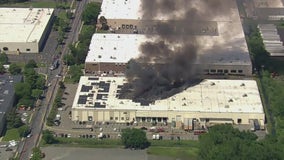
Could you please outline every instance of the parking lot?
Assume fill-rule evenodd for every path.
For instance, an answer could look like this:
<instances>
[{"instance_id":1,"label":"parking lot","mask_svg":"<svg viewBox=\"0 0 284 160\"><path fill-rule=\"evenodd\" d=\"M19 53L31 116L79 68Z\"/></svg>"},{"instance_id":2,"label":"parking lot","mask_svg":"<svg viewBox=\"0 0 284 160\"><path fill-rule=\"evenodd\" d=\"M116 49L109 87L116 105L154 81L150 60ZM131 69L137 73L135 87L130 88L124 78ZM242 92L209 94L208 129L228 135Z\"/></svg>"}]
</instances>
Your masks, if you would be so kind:
<instances>
[{"instance_id":1,"label":"parking lot","mask_svg":"<svg viewBox=\"0 0 284 160\"><path fill-rule=\"evenodd\" d=\"M0 159L3 160L9 160L7 159L12 158L16 151L16 147L18 146L8 147L8 142L0 142Z\"/></svg>"}]
</instances>

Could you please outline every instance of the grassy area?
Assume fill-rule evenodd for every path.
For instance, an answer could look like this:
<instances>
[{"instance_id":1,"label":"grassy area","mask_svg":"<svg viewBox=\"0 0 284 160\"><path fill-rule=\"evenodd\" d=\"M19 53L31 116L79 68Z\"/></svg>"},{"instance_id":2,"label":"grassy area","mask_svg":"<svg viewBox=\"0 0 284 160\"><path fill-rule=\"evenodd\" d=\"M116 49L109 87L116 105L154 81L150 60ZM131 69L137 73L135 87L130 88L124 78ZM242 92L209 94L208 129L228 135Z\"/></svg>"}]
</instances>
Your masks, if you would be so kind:
<instances>
[{"instance_id":1,"label":"grassy area","mask_svg":"<svg viewBox=\"0 0 284 160\"><path fill-rule=\"evenodd\" d=\"M151 146L164 147L197 147L195 148L199 147L199 143L198 141L184 140L177 141L171 140L163 140L159 141L155 140L150 140Z\"/></svg>"},{"instance_id":2,"label":"grassy area","mask_svg":"<svg viewBox=\"0 0 284 160\"><path fill-rule=\"evenodd\" d=\"M147 153L150 154L154 155L170 157L189 160L196 160L198 156L199 146L199 142L197 141L179 141L164 140L160 141L149 141L151 142L151 146L147 149ZM124 148L123 144L122 144L121 140L117 139L106 139L102 140L98 139L93 139L71 138L65 138L57 137L56 140L58 140L58 144L52 144L52 146L61 147L59 146L70 147L76 147L97 148ZM41 141L41 146L48 146L42 142Z\"/></svg>"},{"instance_id":3,"label":"grassy area","mask_svg":"<svg viewBox=\"0 0 284 160\"><path fill-rule=\"evenodd\" d=\"M198 156L198 153L199 149L194 147L151 147L147 149L147 153L149 154L163 156L172 157L180 159L192 160L196 160Z\"/></svg>"},{"instance_id":4,"label":"grassy area","mask_svg":"<svg viewBox=\"0 0 284 160\"><path fill-rule=\"evenodd\" d=\"M56 137L55 139L57 142L53 144L46 144L43 139L41 139L40 144L40 146L54 146L58 147L62 146L67 147L75 147L92 148L122 148L124 147L121 141L122 140L114 139L102 139L104 140L97 139L93 138L95 139L89 138L90 139L78 138L70 138Z\"/></svg>"},{"instance_id":5,"label":"grassy area","mask_svg":"<svg viewBox=\"0 0 284 160\"><path fill-rule=\"evenodd\" d=\"M55 1L39 1L35 2L31 2L17 3L12 3L0 5L2 7L29 7L31 6L35 8L47 8L45 7L52 8L56 8L56 6L57 6Z\"/></svg>"},{"instance_id":6,"label":"grassy area","mask_svg":"<svg viewBox=\"0 0 284 160\"><path fill-rule=\"evenodd\" d=\"M5 135L2 140L5 141L16 140L20 140L20 137L17 129L15 128L13 129L11 129L7 130Z\"/></svg>"}]
</instances>

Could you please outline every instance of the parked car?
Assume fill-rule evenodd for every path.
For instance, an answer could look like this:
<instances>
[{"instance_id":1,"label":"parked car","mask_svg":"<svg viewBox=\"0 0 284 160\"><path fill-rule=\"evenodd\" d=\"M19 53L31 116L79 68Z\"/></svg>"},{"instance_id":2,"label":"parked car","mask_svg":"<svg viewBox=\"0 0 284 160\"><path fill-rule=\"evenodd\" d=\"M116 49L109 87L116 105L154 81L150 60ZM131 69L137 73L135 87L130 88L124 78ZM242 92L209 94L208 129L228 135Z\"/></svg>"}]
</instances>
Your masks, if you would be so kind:
<instances>
[{"instance_id":1,"label":"parked car","mask_svg":"<svg viewBox=\"0 0 284 160\"><path fill-rule=\"evenodd\" d=\"M143 126L144 127L139 128L142 130L147 130L147 128Z\"/></svg>"},{"instance_id":2,"label":"parked car","mask_svg":"<svg viewBox=\"0 0 284 160\"><path fill-rule=\"evenodd\" d=\"M26 136L28 138L32 137L32 134L31 133Z\"/></svg>"}]
</instances>

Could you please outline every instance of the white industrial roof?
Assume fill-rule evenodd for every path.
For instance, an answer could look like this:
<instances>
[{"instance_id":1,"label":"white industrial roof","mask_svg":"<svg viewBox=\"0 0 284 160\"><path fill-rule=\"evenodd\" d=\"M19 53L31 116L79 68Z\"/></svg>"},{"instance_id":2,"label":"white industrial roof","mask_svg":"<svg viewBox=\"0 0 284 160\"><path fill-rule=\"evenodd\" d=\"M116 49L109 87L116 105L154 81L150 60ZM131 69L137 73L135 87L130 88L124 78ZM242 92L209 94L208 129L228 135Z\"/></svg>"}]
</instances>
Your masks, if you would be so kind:
<instances>
[{"instance_id":1,"label":"white industrial roof","mask_svg":"<svg viewBox=\"0 0 284 160\"><path fill-rule=\"evenodd\" d=\"M39 42L40 39L50 19L54 9L50 8L0 8L0 42Z\"/></svg>"},{"instance_id":2,"label":"white industrial roof","mask_svg":"<svg viewBox=\"0 0 284 160\"><path fill-rule=\"evenodd\" d=\"M96 63L100 62L111 63L126 63L133 58L137 58L141 55L140 46L147 41L152 41L156 38L153 36L151 40L148 36L140 34L103 34L97 33L93 35L90 45L88 53L84 63ZM238 65L250 65L251 63L245 40L242 31L240 34L232 35L223 34L227 37L219 36L196 36L197 40L200 41L200 49L198 55L198 59L196 63L203 63L229 65L233 64ZM174 45L172 43L168 45Z\"/></svg>"},{"instance_id":3,"label":"white industrial roof","mask_svg":"<svg viewBox=\"0 0 284 160\"><path fill-rule=\"evenodd\" d=\"M199 51L197 61L196 63L208 64L237 65L251 65L251 62L245 38L238 11L237 6L233 6L230 15L219 16L209 21L217 23L217 35L204 35L196 36L199 42ZM115 63L126 62L130 59L138 57L140 55L139 51L139 47L141 43L145 42L145 36L134 34L136 35L118 34L113 35L111 34L94 34L89 48L89 52L85 62L87 63L98 62L111 62ZM106 19L128 19L141 20L141 0L104 0L101 9L102 10L100 15L106 17ZM204 28L210 28L210 26L204 26ZM116 59L112 58L116 56Z\"/></svg>"},{"instance_id":4,"label":"white industrial roof","mask_svg":"<svg viewBox=\"0 0 284 160\"><path fill-rule=\"evenodd\" d=\"M138 20L142 18L142 15L140 11L141 5L141 1L139 0L103 0L101 7L101 12L99 16L99 17L103 16L108 19L134 19Z\"/></svg>"},{"instance_id":5,"label":"white industrial roof","mask_svg":"<svg viewBox=\"0 0 284 160\"><path fill-rule=\"evenodd\" d=\"M131 58L136 58L138 57L140 53L139 48L140 44L146 41L146 36L144 35L132 34L94 34L91 41L89 48L89 51L85 61L86 63L99 62L123 63L127 63Z\"/></svg>"},{"instance_id":6,"label":"white industrial roof","mask_svg":"<svg viewBox=\"0 0 284 160\"><path fill-rule=\"evenodd\" d=\"M252 80L229 80L207 79L203 80L201 83L186 89L182 92L174 95L166 99L158 100L148 106L143 106L139 103L136 103L129 99L118 99L117 96L121 87L126 81L126 77L94 77L82 76L76 93L72 107L78 109L103 109L126 110L135 110L140 111L144 110L155 111L159 110L170 111L199 112L224 113L224 112L233 113L263 113L263 108L258 89L256 81ZM84 100L78 104L80 95ZM95 103L99 104L99 107L95 107Z\"/></svg>"}]
</instances>

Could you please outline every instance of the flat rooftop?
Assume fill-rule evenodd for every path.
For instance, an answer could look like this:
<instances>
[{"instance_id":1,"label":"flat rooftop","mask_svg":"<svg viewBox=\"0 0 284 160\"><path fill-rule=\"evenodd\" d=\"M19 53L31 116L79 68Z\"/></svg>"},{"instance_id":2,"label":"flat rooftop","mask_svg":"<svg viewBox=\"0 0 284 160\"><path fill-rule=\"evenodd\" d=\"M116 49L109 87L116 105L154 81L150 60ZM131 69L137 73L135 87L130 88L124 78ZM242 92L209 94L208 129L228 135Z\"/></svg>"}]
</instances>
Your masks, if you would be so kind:
<instances>
[{"instance_id":1,"label":"flat rooftop","mask_svg":"<svg viewBox=\"0 0 284 160\"><path fill-rule=\"evenodd\" d=\"M44 31L52 15L54 9L50 8L0 8L0 43L15 42L39 42Z\"/></svg>"},{"instance_id":2,"label":"flat rooftop","mask_svg":"<svg viewBox=\"0 0 284 160\"><path fill-rule=\"evenodd\" d=\"M7 112L14 106L11 104L15 103L12 101L14 101L13 96L14 98L14 85L22 80L22 76L18 75L19 76L12 76L5 74L4 75L0 75L0 117L1 117L3 118L6 112ZM2 119L0 118L0 122Z\"/></svg>"},{"instance_id":3,"label":"flat rooftop","mask_svg":"<svg viewBox=\"0 0 284 160\"><path fill-rule=\"evenodd\" d=\"M104 16L105 18L110 19L134 19L139 20L142 18L141 9L141 1L139 0L103 0L102 3L101 8L101 12L98 17Z\"/></svg>"},{"instance_id":4,"label":"flat rooftop","mask_svg":"<svg viewBox=\"0 0 284 160\"><path fill-rule=\"evenodd\" d=\"M84 63L126 63L133 58L137 58L142 55L140 47L144 42L153 41L158 38L154 36L150 37L142 34L103 34L97 33L93 35L90 45L88 53ZM243 33L238 34L230 36L220 28L220 36L197 36L195 37L200 44L200 48L198 53L198 57L196 63L207 64L234 65L251 65L251 61L249 55L245 39ZM219 26L222 27L222 25Z\"/></svg>"},{"instance_id":5,"label":"flat rooftop","mask_svg":"<svg viewBox=\"0 0 284 160\"><path fill-rule=\"evenodd\" d=\"M263 108L258 89L256 81L252 80L229 80L207 79L203 80L201 83L186 89L182 92L165 99L158 100L148 105L142 105L129 99L119 99L118 97L123 86L127 82L125 77L106 77L82 76L79 83L72 107L74 109L93 109L106 110L110 109L115 110L130 110L169 111L201 112L220 113L264 113Z\"/></svg>"},{"instance_id":6,"label":"flat rooftop","mask_svg":"<svg viewBox=\"0 0 284 160\"><path fill-rule=\"evenodd\" d=\"M280 38L280 35L278 34L276 26L273 24L259 24L258 27L263 40L264 46L268 53L269 51L271 57L272 56L284 56L284 48L283 43Z\"/></svg>"},{"instance_id":7,"label":"flat rooftop","mask_svg":"<svg viewBox=\"0 0 284 160\"><path fill-rule=\"evenodd\" d=\"M236 65L251 65L251 62L239 14L236 3L227 3L231 9L229 15L215 17L207 21L197 22L191 22L194 23L199 23L200 29L202 33L191 35L182 35L185 36L195 36L194 38L198 41L200 46L197 61L196 63L207 64ZM138 35L120 34L94 34L89 48L89 52L85 62L87 63L98 62L126 63L129 59L139 57L139 47L145 40L145 36L141 35L147 33L142 27L142 32L138 26L139 33ZM141 0L104 0L102 4L100 16L105 16L106 19L124 19L141 20L142 16L141 11ZM155 34L147 34L147 38L151 35L151 38L155 39ZM161 19L153 17L154 22ZM143 18L142 25L145 21ZM166 20L163 17L162 20Z\"/></svg>"},{"instance_id":8,"label":"flat rooftop","mask_svg":"<svg viewBox=\"0 0 284 160\"><path fill-rule=\"evenodd\" d=\"M283 1L281 0L253 0L255 7L260 8L282 8L283 6Z\"/></svg>"},{"instance_id":9,"label":"flat rooftop","mask_svg":"<svg viewBox=\"0 0 284 160\"><path fill-rule=\"evenodd\" d=\"M138 58L140 54L139 47L144 41L145 43L147 39L145 35L137 34L94 34L91 41L89 48L89 52L88 53L85 62L88 63L98 62L115 63L126 63L132 58Z\"/></svg>"}]
</instances>

